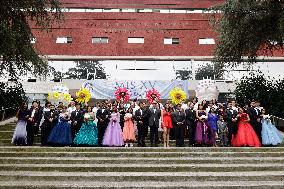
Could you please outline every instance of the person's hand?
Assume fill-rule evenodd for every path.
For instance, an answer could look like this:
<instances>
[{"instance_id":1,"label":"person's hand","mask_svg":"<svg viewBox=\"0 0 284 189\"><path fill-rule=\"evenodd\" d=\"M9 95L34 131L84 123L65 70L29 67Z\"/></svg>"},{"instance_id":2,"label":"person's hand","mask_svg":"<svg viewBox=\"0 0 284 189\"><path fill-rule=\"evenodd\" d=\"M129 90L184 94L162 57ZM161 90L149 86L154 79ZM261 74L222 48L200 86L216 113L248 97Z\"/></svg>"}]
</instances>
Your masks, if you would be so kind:
<instances>
[{"instance_id":1,"label":"person's hand","mask_svg":"<svg viewBox=\"0 0 284 189\"><path fill-rule=\"evenodd\" d=\"M54 120L51 118L49 118L49 121L52 122Z\"/></svg>"}]
</instances>

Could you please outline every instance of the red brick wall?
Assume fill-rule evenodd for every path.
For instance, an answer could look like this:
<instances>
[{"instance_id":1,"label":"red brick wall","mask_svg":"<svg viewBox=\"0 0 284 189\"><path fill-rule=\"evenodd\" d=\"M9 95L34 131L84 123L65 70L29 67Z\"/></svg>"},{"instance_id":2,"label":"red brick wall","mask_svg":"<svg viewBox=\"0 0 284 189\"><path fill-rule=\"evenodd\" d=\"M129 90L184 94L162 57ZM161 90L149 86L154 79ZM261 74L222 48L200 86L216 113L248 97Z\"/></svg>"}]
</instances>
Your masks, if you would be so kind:
<instances>
[{"instance_id":1,"label":"red brick wall","mask_svg":"<svg viewBox=\"0 0 284 189\"><path fill-rule=\"evenodd\" d=\"M214 45L198 45L199 38L217 38L217 34L210 27L208 14L174 14L152 13L103 13L65 13L65 21L59 26L54 25L52 31L48 33L39 30L34 26L33 31L34 35L37 39L35 46L40 53L46 55L78 55L101 56L213 56ZM64 7L84 7L113 8L117 7L126 8L135 8L139 7L146 8L205 8L221 2L221 0L127 0L62 0ZM71 36L74 42L70 44L56 44L56 37ZM109 37L109 44L91 44L92 37ZM164 45L164 37L180 38L180 45ZM144 37L146 43L142 44L128 44L128 37ZM282 56L283 52L275 52L275 56Z\"/></svg>"}]
</instances>

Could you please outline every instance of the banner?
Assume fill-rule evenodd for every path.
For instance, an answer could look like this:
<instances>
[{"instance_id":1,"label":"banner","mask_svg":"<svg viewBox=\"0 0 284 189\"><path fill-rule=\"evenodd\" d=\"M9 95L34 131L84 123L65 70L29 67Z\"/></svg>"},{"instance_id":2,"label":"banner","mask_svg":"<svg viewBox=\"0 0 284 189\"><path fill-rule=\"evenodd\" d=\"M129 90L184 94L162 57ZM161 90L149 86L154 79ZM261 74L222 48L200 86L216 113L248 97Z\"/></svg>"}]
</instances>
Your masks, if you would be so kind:
<instances>
[{"instance_id":1,"label":"banner","mask_svg":"<svg viewBox=\"0 0 284 189\"><path fill-rule=\"evenodd\" d=\"M115 95L114 94L117 88L122 87L126 87L128 90L130 94L130 99L145 99L147 90L154 88L158 90L161 95L161 99L168 99L169 97L169 93L173 87L179 87L186 92L187 96L187 98L189 98L188 89L188 81L180 81L176 80L172 81L152 80L139 80L121 81L99 80L92 80L90 81L85 81L82 85L82 87L85 87L89 89L93 98L100 99L115 99Z\"/></svg>"}]
</instances>

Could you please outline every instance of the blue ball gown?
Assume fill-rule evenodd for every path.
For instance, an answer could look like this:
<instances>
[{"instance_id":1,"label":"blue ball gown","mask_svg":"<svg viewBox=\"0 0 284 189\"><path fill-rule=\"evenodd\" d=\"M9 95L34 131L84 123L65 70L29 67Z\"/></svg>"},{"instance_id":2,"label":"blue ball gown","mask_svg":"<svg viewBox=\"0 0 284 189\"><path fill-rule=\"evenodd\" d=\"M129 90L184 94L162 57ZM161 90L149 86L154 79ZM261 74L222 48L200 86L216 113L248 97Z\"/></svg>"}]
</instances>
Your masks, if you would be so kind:
<instances>
[{"instance_id":1,"label":"blue ball gown","mask_svg":"<svg viewBox=\"0 0 284 189\"><path fill-rule=\"evenodd\" d=\"M283 137L279 131L277 129L272 123L270 119L267 119L263 118L262 121L262 133L261 131L262 139L262 144L265 145L278 145L282 143L283 141Z\"/></svg>"},{"instance_id":2,"label":"blue ball gown","mask_svg":"<svg viewBox=\"0 0 284 189\"><path fill-rule=\"evenodd\" d=\"M71 126L68 122L69 121L67 113L61 113L58 122L52 130L48 138L48 144L55 145L64 146L68 146L72 144Z\"/></svg>"},{"instance_id":3,"label":"blue ball gown","mask_svg":"<svg viewBox=\"0 0 284 189\"><path fill-rule=\"evenodd\" d=\"M74 144L80 146L97 146L98 144L98 130L96 125L94 122L93 118L90 116L89 115L88 121L83 123L79 131L76 135L74 139Z\"/></svg>"}]
</instances>

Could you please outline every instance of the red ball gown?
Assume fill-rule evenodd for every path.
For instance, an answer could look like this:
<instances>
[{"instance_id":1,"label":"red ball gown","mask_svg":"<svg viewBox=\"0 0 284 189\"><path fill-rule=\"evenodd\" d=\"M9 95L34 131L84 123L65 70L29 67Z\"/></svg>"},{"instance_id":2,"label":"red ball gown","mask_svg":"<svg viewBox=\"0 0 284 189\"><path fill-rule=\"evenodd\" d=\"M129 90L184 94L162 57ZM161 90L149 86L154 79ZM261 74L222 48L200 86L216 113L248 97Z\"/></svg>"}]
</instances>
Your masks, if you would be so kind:
<instances>
[{"instance_id":1,"label":"red ball gown","mask_svg":"<svg viewBox=\"0 0 284 189\"><path fill-rule=\"evenodd\" d=\"M260 147L261 145L261 144L255 132L252 127L247 120L247 115L248 114L244 113L240 115L240 119L239 121L237 134L232 138L232 145L236 147L246 146L249 147Z\"/></svg>"}]
</instances>

